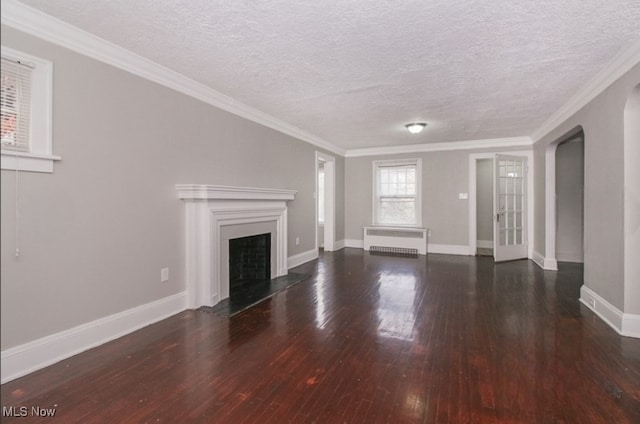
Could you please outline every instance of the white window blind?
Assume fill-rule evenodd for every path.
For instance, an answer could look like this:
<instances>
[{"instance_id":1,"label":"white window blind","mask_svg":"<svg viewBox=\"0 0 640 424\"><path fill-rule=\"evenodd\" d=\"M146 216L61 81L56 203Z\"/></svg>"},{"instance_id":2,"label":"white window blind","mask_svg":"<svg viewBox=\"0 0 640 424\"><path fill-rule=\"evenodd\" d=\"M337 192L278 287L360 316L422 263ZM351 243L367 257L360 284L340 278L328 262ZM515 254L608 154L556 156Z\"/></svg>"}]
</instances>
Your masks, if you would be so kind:
<instances>
[{"instance_id":1,"label":"white window blind","mask_svg":"<svg viewBox=\"0 0 640 424\"><path fill-rule=\"evenodd\" d=\"M409 164L407 165L378 165L377 192L378 192L377 219L377 224L394 225L415 225L417 222L417 206L416 208L417 198L416 164Z\"/></svg>"},{"instance_id":2,"label":"white window blind","mask_svg":"<svg viewBox=\"0 0 640 424\"><path fill-rule=\"evenodd\" d=\"M373 161L373 225L394 226L405 226L418 227L422 226L421 186L422 160L418 159L387 160Z\"/></svg>"},{"instance_id":3,"label":"white window blind","mask_svg":"<svg viewBox=\"0 0 640 424\"><path fill-rule=\"evenodd\" d=\"M32 82L33 67L15 60L11 60L3 57L1 61L0 111L1 125L1 149L25 152L30 152L30 136L31 114Z\"/></svg>"}]
</instances>

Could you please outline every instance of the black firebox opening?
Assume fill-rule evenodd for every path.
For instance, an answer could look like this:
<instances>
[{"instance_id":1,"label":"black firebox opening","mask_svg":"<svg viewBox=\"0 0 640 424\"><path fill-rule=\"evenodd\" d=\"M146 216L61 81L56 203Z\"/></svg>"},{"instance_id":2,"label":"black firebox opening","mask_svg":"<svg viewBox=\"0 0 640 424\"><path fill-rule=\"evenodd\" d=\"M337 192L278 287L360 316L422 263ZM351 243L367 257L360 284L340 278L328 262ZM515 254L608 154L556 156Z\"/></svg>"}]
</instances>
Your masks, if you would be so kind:
<instances>
[{"instance_id":1,"label":"black firebox opening","mask_svg":"<svg viewBox=\"0 0 640 424\"><path fill-rule=\"evenodd\" d=\"M233 239L229 239L229 262L230 294L231 298L239 290L246 289L246 285L254 283L263 283L270 280L271 272L271 233L263 234Z\"/></svg>"}]
</instances>

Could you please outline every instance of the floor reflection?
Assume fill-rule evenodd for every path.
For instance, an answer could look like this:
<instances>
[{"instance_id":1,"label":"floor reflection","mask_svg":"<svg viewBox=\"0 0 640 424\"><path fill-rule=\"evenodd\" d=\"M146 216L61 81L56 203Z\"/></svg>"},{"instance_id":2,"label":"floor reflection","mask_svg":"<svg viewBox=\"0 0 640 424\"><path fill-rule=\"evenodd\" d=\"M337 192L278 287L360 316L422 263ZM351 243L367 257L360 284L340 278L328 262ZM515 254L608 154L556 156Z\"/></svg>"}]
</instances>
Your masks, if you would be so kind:
<instances>
[{"instance_id":1,"label":"floor reflection","mask_svg":"<svg viewBox=\"0 0 640 424\"><path fill-rule=\"evenodd\" d=\"M389 338L400 339L409 341L413 340L413 330L415 322L415 313L416 279L415 275L405 273L391 272L385 272L380 275L378 292L379 296L378 307L376 312L379 320L379 324L377 330L378 335L382 337Z\"/></svg>"},{"instance_id":2,"label":"floor reflection","mask_svg":"<svg viewBox=\"0 0 640 424\"><path fill-rule=\"evenodd\" d=\"M315 324L318 329L324 329L326 325L327 319L325 296L324 292L325 288L326 274L326 269L325 265L322 261L317 268L317 278L315 284L314 284L316 300L315 317Z\"/></svg>"}]
</instances>

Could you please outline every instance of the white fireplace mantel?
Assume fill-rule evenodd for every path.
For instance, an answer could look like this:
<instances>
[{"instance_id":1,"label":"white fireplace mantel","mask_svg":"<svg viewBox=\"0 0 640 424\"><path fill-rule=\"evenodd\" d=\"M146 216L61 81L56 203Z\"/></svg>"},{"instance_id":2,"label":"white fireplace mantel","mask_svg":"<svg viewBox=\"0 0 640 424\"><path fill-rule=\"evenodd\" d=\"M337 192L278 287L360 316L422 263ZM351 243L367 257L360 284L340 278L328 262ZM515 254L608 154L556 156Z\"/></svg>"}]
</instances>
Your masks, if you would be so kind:
<instances>
[{"instance_id":1,"label":"white fireplace mantel","mask_svg":"<svg viewBox=\"0 0 640 424\"><path fill-rule=\"evenodd\" d=\"M272 236L276 241L276 251L271 254L276 256L276 270L271 270L274 277L287 275L287 200L293 200L297 191L292 190L193 184L177 184L176 188L179 198L186 202L186 272L187 294L189 307L194 309L203 306L212 306L229 296L229 282L222 279L221 263L222 249L229 249L221 237L221 229L226 226L241 226L245 224L269 223L277 229Z\"/></svg>"},{"instance_id":2,"label":"white fireplace mantel","mask_svg":"<svg viewBox=\"0 0 640 424\"><path fill-rule=\"evenodd\" d=\"M297 190L276 189L247 187L240 187L217 185L187 184L178 184L176 186L180 199L188 200L267 200L275 201L276 200L293 200Z\"/></svg>"}]
</instances>

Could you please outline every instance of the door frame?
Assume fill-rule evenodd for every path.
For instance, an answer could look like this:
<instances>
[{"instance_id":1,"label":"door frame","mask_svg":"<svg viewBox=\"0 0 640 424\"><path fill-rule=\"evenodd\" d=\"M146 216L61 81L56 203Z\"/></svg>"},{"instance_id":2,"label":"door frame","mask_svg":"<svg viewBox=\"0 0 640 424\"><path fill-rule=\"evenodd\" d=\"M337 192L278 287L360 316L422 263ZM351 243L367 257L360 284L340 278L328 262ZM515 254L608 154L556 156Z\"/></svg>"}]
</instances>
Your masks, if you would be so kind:
<instances>
[{"instance_id":1,"label":"door frame","mask_svg":"<svg viewBox=\"0 0 640 424\"><path fill-rule=\"evenodd\" d=\"M533 256L533 232L534 218L533 220L535 198L534 197L533 175L534 163L534 155L531 149L526 151L505 151L482 153L473 153L469 155L469 230L468 255L475 256L477 252L477 161L483 159L490 159L494 162L496 154L516 156L523 156L527 158L527 171L526 175L527 181L527 253L530 260Z\"/></svg>"},{"instance_id":2,"label":"door frame","mask_svg":"<svg viewBox=\"0 0 640 424\"><path fill-rule=\"evenodd\" d=\"M324 242L324 251L334 251L335 250L335 157L322 152L315 151L315 189L314 193L315 205L314 222L315 246L316 252L318 249L318 180L319 162L324 162L325 186L325 203Z\"/></svg>"}]
</instances>

